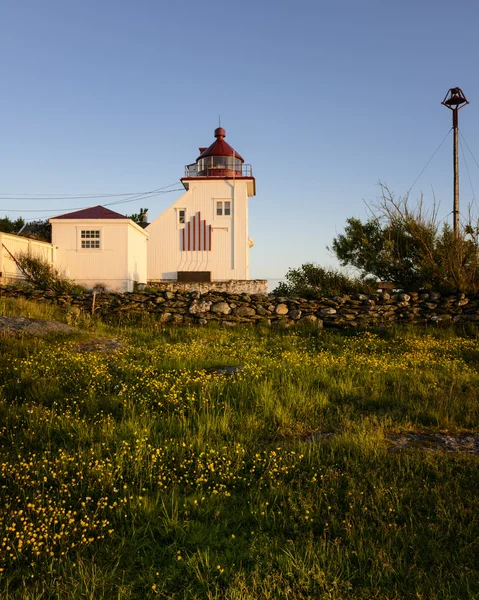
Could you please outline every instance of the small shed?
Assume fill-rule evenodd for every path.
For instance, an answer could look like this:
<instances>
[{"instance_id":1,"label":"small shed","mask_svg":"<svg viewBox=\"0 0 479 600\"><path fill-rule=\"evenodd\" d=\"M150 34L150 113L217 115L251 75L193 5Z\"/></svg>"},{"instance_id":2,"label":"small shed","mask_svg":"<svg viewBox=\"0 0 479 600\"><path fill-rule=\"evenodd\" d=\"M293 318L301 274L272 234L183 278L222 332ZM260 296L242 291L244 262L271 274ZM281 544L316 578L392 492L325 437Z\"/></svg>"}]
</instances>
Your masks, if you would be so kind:
<instances>
[{"instance_id":1,"label":"small shed","mask_svg":"<svg viewBox=\"0 0 479 600\"><path fill-rule=\"evenodd\" d=\"M99 284L103 284L108 291L133 291L135 284L142 284L147 282L147 248L148 232L127 217L102 206L96 206L54 217L49 220L52 226L52 244L57 247L55 266L68 277L90 289Z\"/></svg>"}]
</instances>

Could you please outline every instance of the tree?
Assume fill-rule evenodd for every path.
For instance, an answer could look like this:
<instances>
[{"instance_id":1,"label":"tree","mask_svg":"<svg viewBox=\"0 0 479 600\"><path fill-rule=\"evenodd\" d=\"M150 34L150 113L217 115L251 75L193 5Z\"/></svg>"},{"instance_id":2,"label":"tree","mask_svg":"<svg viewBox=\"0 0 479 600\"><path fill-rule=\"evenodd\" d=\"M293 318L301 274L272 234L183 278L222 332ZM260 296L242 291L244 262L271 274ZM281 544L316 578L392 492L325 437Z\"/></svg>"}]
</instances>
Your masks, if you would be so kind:
<instances>
[{"instance_id":1,"label":"tree","mask_svg":"<svg viewBox=\"0 0 479 600\"><path fill-rule=\"evenodd\" d=\"M382 196L378 203L369 205L371 216L365 223L356 218L347 219L344 234L340 234L333 240L332 249L342 266L356 267L363 277L369 275L407 290L434 289L447 292L458 291L479 292L479 259L478 228L471 216L458 237L454 236L448 224L439 227L436 205L428 212L423 209L422 197L416 205L411 207L407 196L397 200L385 185L381 184Z\"/></svg>"},{"instance_id":2,"label":"tree","mask_svg":"<svg viewBox=\"0 0 479 600\"><path fill-rule=\"evenodd\" d=\"M127 219L128 217L136 223L140 225L145 222L144 221L144 217L148 212L148 208L140 208L140 209L139 213L135 213L131 215L127 215Z\"/></svg>"},{"instance_id":3,"label":"tree","mask_svg":"<svg viewBox=\"0 0 479 600\"><path fill-rule=\"evenodd\" d=\"M6 233L12 233L17 234L19 230L23 227L25 223L24 218L20 217L13 221L8 217L0 218L0 231Z\"/></svg>"},{"instance_id":4,"label":"tree","mask_svg":"<svg viewBox=\"0 0 479 600\"><path fill-rule=\"evenodd\" d=\"M33 239L49 242L51 242L51 226L48 220L37 220L26 223L24 219L20 217L13 221L9 217L0 218L0 231L7 233L14 234Z\"/></svg>"},{"instance_id":5,"label":"tree","mask_svg":"<svg viewBox=\"0 0 479 600\"><path fill-rule=\"evenodd\" d=\"M38 220L27 223L20 233L21 236L51 243L52 236L51 233L51 225L47 219L43 220Z\"/></svg>"},{"instance_id":6,"label":"tree","mask_svg":"<svg viewBox=\"0 0 479 600\"><path fill-rule=\"evenodd\" d=\"M371 281L364 280L357 278L352 278L334 269L326 269L313 263L305 263L300 268L294 269L289 269L285 277L287 282L281 282L272 293L276 296L294 296L312 299L330 296L338 296L353 293L371 293L375 291L375 287Z\"/></svg>"}]
</instances>

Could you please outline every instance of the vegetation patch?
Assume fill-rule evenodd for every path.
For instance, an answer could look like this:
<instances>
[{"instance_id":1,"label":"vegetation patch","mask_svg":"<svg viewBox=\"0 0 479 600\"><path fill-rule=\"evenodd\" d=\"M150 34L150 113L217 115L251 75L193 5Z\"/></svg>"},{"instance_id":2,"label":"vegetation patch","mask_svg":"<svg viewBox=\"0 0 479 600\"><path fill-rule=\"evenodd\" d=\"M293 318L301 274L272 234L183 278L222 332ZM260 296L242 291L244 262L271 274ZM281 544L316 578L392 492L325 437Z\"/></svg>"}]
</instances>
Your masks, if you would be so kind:
<instances>
[{"instance_id":1,"label":"vegetation patch","mask_svg":"<svg viewBox=\"0 0 479 600\"><path fill-rule=\"evenodd\" d=\"M141 325L108 326L92 318L89 332L42 338L0 337L0 587L2 598L27 600L35 598L220 598L437 599L478 597L479 482L478 457L466 445L478 435L479 338L474 330L396 328L384 331L337 333L305 328L284 331L248 328L159 328L153 320ZM408 443L423 436L447 447L448 437L465 443L456 452L427 452L422 445ZM112 353L92 344L79 353L85 338L122 340ZM21 301L23 313L53 317L52 309ZM1 305L5 315L18 315L18 305L12 300ZM399 453L389 450L405 439Z\"/></svg>"}]
</instances>

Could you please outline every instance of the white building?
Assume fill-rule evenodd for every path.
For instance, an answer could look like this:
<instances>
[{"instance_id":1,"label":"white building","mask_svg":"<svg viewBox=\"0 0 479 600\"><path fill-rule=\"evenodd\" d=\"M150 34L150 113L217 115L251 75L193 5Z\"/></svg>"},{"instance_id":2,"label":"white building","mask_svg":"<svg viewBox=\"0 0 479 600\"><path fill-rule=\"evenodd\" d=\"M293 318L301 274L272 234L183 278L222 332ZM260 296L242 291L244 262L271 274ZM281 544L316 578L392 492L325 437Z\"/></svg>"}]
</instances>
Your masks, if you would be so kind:
<instances>
[{"instance_id":1,"label":"white building","mask_svg":"<svg viewBox=\"0 0 479 600\"><path fill-rule=\"evenodd\" d=\"M88 288L100 283L111 291L132 291L135 284L164 282L165 286L177 281L186 286L190 281L204 289L205 285L218 289L266 293L267 281L249 281L249 251L254 242L248 237L248 200L255 195L255 182L250 165L245 165L242 157L224 140L225 130L220 127L215 130L216 141L207 148L200 148L200 154L195 163L185 166L186 174L181 180L186 192L171 206L145 229L123 215L99 206L66 214L50 219L52 227L52 245L56 247L55 266L64 271L65 275Z\"/></svg>"},{"instance_id":2,"label":"white building","mask_svg":"<svg viewBox=\"0 0 479 600\"><path fill-rule=\"evenodd\" d=\"M88 288L92 288L96 284L104 284L109 291L133 291L134 283L146 283L147 247L148 233L129 218L101 206L97 206L66 214L50 219L52 227L52 244L56 247L55 266L64 272L67 277Z\"/></svg>"},{"instance_id":3,"label":"white building","mask_svg":"<svg viewBox=\"0 0 479 600\"><path fill-rule=\"evenodd\" d=\"M220 127L215 130L216 141L207 148L199 148L200 154L195 163L186 166L185 175L181 181L187 192L148 226L149 239L148 256L148 280L152 282L165 280L180 281L220 281L249 279L249 249L254 244L248 236L248 198L255 196L255 182L250 165L245 165L242 157L224 140L225 130Z\"/></svg>"}]
</instances>

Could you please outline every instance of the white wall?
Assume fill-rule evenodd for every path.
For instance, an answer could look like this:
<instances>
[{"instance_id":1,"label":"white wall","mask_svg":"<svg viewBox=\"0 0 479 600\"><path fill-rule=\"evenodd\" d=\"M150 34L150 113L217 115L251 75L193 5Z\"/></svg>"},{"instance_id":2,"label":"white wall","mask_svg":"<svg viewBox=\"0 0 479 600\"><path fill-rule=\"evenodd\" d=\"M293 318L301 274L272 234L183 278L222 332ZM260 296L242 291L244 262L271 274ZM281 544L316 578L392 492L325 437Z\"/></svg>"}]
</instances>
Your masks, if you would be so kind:
<instances>
[{"instance_id":1,"label":"white wall","mask_svg":"<svg viewBox=\"0 0 479 600\"><path fill-rule=\"evenodd\" d=\"M148 236L147 232L138 226L130 226L127 231L128 237L128 246L127 259L128 277L131 282L143 283L147 284L147 262Z\"/></svg>"},{"instance_id":2,"label":"white wall","mask_svg":"<svg viewBox=\"0 0 479 600\"><path fill-rule=\"evenodd\" d=\"M65 275L88 288L92 288L96 283L103 283L109 290L122 291L132 291L134 282L146 283L145 268L140 266L146 264L146 242L148 234L129 219L51 219L52 229L52 243L57 247L56 266L64 271ZM80 234L81 230L100 230L100 248L82 249Z\"/></svg>"},{"instance_id":3,"label":"white wall","mask_svg":"<svg viewBox=\"0 0 479 600\"><path fill-rule=\"evenodd\" d=\"M189 190L146 228L149 234L148 263L148 280L177 279L177 271L211 271L212 280L249 279L248 212L248 180L237 180L212 179L208 180L189 180ZM206 220L207 226L212 225L212 241L211 250L182 250L182 231L185 226L178 222L178 211L181 207L186 209L186 223L196 214L200 212L201 220ZM231 201L232 212L231 216L216 216L216 200Z\"/></svg>"}]
</instances>

